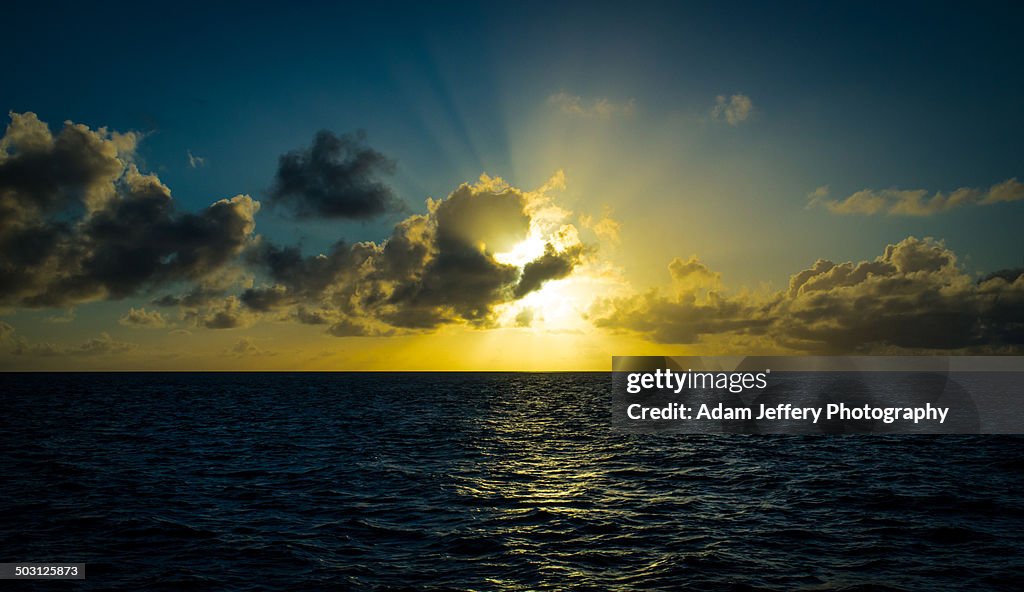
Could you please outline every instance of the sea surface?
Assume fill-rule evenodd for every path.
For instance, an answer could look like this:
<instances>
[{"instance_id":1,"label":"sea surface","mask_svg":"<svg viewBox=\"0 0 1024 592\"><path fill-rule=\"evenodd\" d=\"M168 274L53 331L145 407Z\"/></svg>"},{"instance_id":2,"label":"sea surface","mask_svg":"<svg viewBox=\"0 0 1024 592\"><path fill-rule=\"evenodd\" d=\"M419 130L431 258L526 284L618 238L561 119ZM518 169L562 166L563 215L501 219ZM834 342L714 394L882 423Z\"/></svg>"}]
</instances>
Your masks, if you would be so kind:
<instances>
[{"instance_id":1,"label":"sea surface","mask_svg":"<svg viewBox=\"0 0 1024 592\"><path fill-rule=\"evenodd\" d=\"M1024 438L987 436L900 436L628 435L610 429L610 374L475 373L471 374L12 374L0 375L0 562L86 562L86 581L0 582L0 589L127 590L1010 590L1024 589Z\"/></svg>"}]
</instances>

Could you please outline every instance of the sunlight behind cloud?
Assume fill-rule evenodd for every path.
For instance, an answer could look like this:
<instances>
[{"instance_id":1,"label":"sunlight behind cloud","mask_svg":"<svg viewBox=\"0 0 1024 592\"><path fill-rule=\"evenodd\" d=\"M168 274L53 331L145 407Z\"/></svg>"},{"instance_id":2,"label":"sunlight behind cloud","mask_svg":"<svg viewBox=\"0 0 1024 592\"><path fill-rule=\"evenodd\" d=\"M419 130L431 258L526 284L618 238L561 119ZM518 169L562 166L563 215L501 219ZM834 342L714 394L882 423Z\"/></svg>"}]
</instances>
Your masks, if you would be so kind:
<instances>
[{"instance_id":1,"label":"sunlight behind cloud","mask_svg":"<svg viewBox=\"0 0 1024 592\"><path fill-rule=\"evenodd\" d=\"M545 247L545 241L542 237L531 234L531 236L515 245L511 250L503 253L498 253L494 255L495 260L503 264L514 265L521 268L531 261L543 255Z\"/></svg>"}]
</instances>

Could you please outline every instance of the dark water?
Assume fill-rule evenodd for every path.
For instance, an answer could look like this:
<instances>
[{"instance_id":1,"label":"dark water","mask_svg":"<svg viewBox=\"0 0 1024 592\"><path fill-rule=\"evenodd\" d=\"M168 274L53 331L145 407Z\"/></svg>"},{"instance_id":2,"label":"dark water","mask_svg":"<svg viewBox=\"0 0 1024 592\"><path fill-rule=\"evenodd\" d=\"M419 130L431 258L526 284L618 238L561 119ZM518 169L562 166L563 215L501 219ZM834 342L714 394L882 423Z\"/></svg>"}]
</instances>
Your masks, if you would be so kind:
<instances>
[{"instance_id":1,"label":"dark water","mask_svg":"<svg viewBox=\"0 0 1024 592\"><path fill-rule=\"evenodd\" d=\"M33 584L46 589L207 590L437 590L949 590L1022 589L1024 579L1024 439L986 436L622 436L609 430L609 375L593 374L150 374L146 375L0 375L0 561L81 561L87 563L87 580Z\"/></svg>"}]
</instances>

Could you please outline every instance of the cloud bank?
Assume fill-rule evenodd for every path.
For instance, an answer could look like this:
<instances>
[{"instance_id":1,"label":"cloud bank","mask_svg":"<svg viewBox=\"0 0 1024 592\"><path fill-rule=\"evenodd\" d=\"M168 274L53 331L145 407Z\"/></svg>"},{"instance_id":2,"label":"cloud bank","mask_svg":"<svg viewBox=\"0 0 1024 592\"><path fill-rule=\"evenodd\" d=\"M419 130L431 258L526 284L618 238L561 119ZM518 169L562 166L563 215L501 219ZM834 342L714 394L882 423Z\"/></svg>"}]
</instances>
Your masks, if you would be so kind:
<instances>
[{"instance_id":1,"label":"cloud bank","mask_svg":"<svg viewBox=\"0 0 1024 592\"><path fill-rule=\"evenodd\" d=\"M717 287L717 276L695 258L675 261L669 266L674 282L671 289L604 301L593 311L596 326L638 333L657 342L677 344L706 343L710 348L727 341L741 348L836 354L931 350L961 350L1000 353L1024 350L1024 276L1011 270L975 281L960 269L955 254L937 240L910 238L889 246L875 260L837 264L824 259L791 276L787 290L764 295L741 294L729 296Z\"/></svg>"},{"instance_id":2,"label":"cloud bank","mask_svg":"<svg viewBox=\"0 0 1024 592\"><path fill-rule=\"evenodd\" d=\"M41 357L88 356L97 356L128 353L138 348L137 344L119 341L104 332L81 343L71 345L46 342L32 342L17 333L13 327L7 323L0 321L0 345L4 346L10 354L18 356Z\"/></svg>"},{"instance_id":3,"label":"cloud bank","mask_svg":"<svg viewBox=\"0 0 1024 592\"><path fill-rule=\"evenodd\" d=\"M461 185L441 200L427 199L425 213L405 216L383 241L337 242L320 254L305 254L299 246L276 243L254 233L260 204L245 194L220 200L197 212L179 211L168 188L154 175L140 172L134 160L138 136L67 122L55 135L34 113L12 114L0 147L0 305L17 308L68 307L85 302L146 296L152 305L179 309L175 324L213 329L243 329L265 318L320 326L334 337L377 336L433 331L450 324L482 329L497 326L500 314L507 311L505 326L530 326L553 313L529 298L550 283L571 277L594 260L595 246L583 243L567 212L548 194L565 186L560 174L536 191L525 191L484 174L477 183ZM721 275L696 257L670 261L668 288L598 302L587 317L599 328L634 333L659 343L725 345L751 350L833 353L939 350L1019 352L1024 348L1024 277L1018 269L1001 270L974 281L959 265L955 254L937 240L910 238L888 246L875 260L841 263L821 260L791 276L787 290L759 294L726 292ZM394 197L380 178L394 163L365 145L365 138L320 132L308 148L282 155L271 200L298 215L361 219L395 209ZM826 190L816 191L812 200L841 213L933 213L971 204L982 205L1023 199L1022 184L1011 178L986 190L962 189L947 195L896 191L858 195L831 203ZM136 347L105 334L77 345L31 343L0 322L0 338L12 353L39 356L123 353ZM118 320L123 326L158 328L171 325L170 316L153 308L132 307ZM599 240L615 244L620 228L607 212L599 219L581 215L580 226ZM253 353L248 341L235 354Z\"/></svg>"},{"instance_id":4,"label":"cloud bank","mask_svg":"<svg viewBox=\"0 0 1024 592\"><path fill-rule=\"evenodd\" d=\"M1012 178L987 188L977 188L963 187L949 193L938 192L930 193L925 189L903 190L894 188L879 190L866 189L858 191L843 199L830 199L828 187L820 187L809 195L809 207L823 207L832 213L846 215L855 214L859 215L928 216L968 206L983 206L1024 200L1024 183Z\"/></svg>"}]
</instances>

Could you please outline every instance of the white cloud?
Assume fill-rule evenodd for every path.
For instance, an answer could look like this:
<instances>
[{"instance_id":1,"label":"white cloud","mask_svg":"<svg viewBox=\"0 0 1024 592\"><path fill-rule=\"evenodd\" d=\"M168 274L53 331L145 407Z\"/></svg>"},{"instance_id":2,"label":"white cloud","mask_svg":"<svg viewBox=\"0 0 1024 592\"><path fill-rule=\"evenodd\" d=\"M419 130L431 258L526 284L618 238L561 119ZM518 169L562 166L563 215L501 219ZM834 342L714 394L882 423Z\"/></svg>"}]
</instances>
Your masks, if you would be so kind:
<instances>
[{"instance_id":1,"label":"white cloud","mask_svg":"<svg viewBox=\"0 0 1024 592\"><path fill-rule=\"evenodd\" d=\"M715 104L711 111L712 117L717 120L725 120L729 125L736 126L750 118L752 114L754 106L750 97L741 93L737 93L729 97L722 95L717 96Z\"/></svg>"},{"instance_id":2,"label":"white cloud","mask_svg":"<svg viewBox=\"0 0 1024 592\"><path fill-rule=\"evenodd\" d=\"M198 156L193 154L190 148L187 152L187 156L190 168L194 168L193 169L202 167L206 165L206 158Z\"/></svg>"},{"instance_id":3,"label":"white cloud","mask_svg":"<svg viewBox=\"0 0 1024 592\"><path fill-rule=\"evenodd\" d=\"M607 120L615 116L632 116L635 112L635 99L630 99L620 103L614 102L606 98L585 99L577 95L571 95L563 91L552 95L548 99L548 103L556 107L563 113L577 117Z\"/></svg>"}]
</instances>

